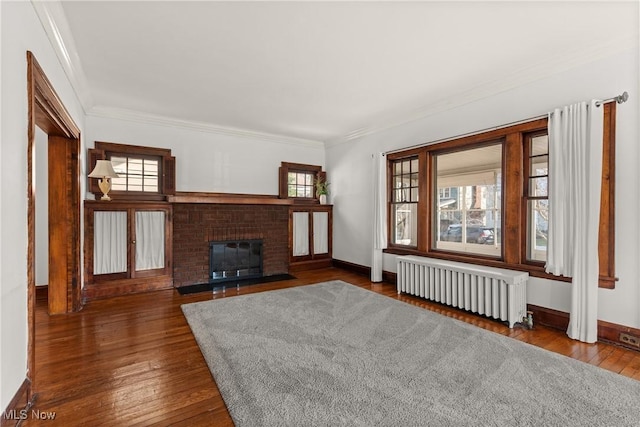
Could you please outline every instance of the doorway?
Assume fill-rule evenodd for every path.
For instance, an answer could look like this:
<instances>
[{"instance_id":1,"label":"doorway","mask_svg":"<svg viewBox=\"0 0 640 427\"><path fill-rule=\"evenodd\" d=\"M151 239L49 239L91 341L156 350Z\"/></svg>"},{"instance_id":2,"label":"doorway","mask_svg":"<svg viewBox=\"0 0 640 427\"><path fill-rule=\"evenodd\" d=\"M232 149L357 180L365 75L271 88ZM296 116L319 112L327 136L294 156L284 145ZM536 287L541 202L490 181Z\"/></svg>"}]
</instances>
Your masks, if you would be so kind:
<instances>
[{"instance_id":1,"label":"doorway","mask_svg":"<svg viewBox=\"0 0 640 427\"><path fill-rule=\"evenodd\" d=\"M50 314L60 314L76 311L81 308L80 263L80 131L61 101L32 53L27 51L28 113L28 151L27 155L28 183L28 208L27 212L28 236L27 254L28 314L28 349L27 362L28 398L31 402L36 392L35 340L36 336L35 313L36 291L36 198L46 190L40 189L36 192L35 169L36 127L46 134L47 144L47 155L46 170L38 170L39 174L46 174L48 180L47 201L48 211L48 305Z\"/></svg>"}]
</instances>

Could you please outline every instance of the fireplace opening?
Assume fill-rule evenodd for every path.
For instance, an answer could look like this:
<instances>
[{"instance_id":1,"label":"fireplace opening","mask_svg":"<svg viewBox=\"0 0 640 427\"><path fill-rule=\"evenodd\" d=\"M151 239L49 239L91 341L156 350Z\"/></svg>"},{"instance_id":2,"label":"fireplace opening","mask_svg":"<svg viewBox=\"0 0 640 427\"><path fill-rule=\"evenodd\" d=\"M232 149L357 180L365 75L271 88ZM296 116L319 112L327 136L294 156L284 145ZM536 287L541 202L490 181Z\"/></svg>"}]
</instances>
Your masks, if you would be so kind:
<instances>
[{"instance_id":1,"label":"fireplace opening","mask_svg":"<svg viewBox=\"0 0 640 427\"><path fill-rule=\"evenodd\" d=\"M209 282L214 283L223 282L240 279L258 278L263 276L263 243L261 239L254 239L252 240L237 240L215 241L209 242L210 249Z\"/></svg>"}]
</instances>

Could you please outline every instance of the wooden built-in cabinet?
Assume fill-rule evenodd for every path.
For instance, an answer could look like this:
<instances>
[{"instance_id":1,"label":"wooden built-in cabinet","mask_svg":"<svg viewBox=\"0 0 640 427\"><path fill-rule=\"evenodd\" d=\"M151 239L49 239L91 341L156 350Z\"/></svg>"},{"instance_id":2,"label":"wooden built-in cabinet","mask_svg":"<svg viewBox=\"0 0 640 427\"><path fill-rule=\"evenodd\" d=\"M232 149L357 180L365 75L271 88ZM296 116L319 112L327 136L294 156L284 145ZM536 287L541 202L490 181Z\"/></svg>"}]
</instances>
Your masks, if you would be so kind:
<instances>
[{"instance_id":1,"label":"wooden built-in cabinet","mask_svg":"<svg viewBox=\"0 0 640 427\"><path fill-rule=\"evenodd\" d=\"M164 202L151 202L97 201L85 201L85 240L84 250L85 284L82 297L89 299L169 288L173 287L172 264L172 204Z\"/></svg>"},{"instance_id":2,"label":"wooden built-in cabinet","mask_svg":"<svg viewBox=\"0 0 640 427\"><path fill-rule=\"evenodd\" d=\"M301 205L289 207L289 237L290 271L297 271L316 268L321 268L330 266L332 262L332 205Z\"/></svg>"}]
</instances>

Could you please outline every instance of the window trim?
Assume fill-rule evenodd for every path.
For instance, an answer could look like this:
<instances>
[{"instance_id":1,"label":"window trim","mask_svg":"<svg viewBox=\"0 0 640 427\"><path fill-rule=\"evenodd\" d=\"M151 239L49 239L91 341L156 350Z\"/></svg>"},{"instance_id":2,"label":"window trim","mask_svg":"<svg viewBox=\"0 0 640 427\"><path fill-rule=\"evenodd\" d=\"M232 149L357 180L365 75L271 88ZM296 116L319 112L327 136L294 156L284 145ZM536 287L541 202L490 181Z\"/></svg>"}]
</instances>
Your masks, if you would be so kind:
<instances>
[{"instance_id":1,"label":"window trim","mask_svg":"<svg viewBox=\"0 0 640 427\"><path fill-rule=\"evenodd\" d=\"M319 179L326 180L326 172L323 171L321 166L305 164L285 162L281 162L281 165L279 169L279 192L278 197L282 199L289 199L294 200L295 203L312 203L314 204L319 203L319 197L316 191L315 182ZM309 198L307 197L297 197L288 195L288 174L291 172L310 173L314 174L314 182L313 197Z\"/></svg>"},{"instance_id":2,"label":"window trim","mask_svg":"<svg viewBox=\"0 0 640 427\"><path fill-rule=\"evenodd\" d=\"M158 166L159 170L158 177L158 192L131 191L111 190L109 194L114 200L157 201L165 201L167 196L175 194L175 158L171 154L171 150L160 148L96 141L93 148L88 150L88 171L93 170L97 160L107 160L114 156L131 158L152 159L157 159L159 162ZM87 189L98 198L102 193L97 184L97 180L93 179L87 177L88 181Z\"/></svg>"},{"instance_id":3,"label":"window trim","mask_svg":"<svg viewBox=\"0 0 640 427\"><path fill-rule=\"evenodd\" d=\"M526 255L526 213L523 177L526 171L525 135L548 131L548 118L539 118L521 123L418 147L387 154L387 220L388 239L386 253L401 255L418 255L529 272L530 276L571 283L571 278L555 276L544 272L544 263L537 261L528 261ZM498 140L503 140L502 175L502 255L500 259L479 255L454 252L433 248L434 216L434 202L436 195L434 157L439 152L469 149L492 143ZM615 273L615 121L616 106L615 102L604 103L603 162L600 220L600 236L599 242L600 270L599 287L613 289L617 280ZM418 155L419 161L419 181L427 184L419 186L418 215L418 247L408 247L392 243L392 205L390 200L392 192L392 161Z\"/></svg>"}]
</instances>

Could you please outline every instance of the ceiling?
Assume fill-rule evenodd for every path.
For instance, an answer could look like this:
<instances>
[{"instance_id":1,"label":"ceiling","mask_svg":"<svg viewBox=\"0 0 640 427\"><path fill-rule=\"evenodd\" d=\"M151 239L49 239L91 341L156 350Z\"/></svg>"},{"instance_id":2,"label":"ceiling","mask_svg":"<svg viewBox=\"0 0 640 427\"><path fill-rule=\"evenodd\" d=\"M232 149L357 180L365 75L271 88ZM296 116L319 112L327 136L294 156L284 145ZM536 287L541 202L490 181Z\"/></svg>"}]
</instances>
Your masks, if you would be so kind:
<instances>
[{"instance_id":1,"label":"ceiling","mask_svg":"<svg viewBox=\"0 0 640 427\"><path fill-rule=\"evenodd\" d=\"M33 5L61 50L63 62L87 114L126 117L201 126L210 130L310 142L342 141L473 101L615 53L638 44L638 2L590 1L547 2L502 1L392 2L310 2L64 1L57 4Z\"/></svg>"}]
</instances>

